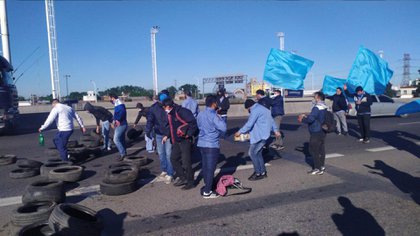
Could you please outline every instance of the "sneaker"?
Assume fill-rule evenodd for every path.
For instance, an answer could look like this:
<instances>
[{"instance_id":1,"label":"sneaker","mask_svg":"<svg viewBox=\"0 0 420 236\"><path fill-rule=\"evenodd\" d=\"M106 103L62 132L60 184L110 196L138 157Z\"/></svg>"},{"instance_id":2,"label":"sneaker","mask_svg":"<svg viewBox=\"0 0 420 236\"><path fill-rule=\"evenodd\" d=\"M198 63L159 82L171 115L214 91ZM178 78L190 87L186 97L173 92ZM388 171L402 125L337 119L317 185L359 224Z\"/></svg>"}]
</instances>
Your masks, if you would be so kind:
<instances>
[{"instance_id":1,"label":"sneaker","mask_svg":"<svg viewBox=\"0 0 420 236\"><path fill-rule=\"evenodd\" d=\"M212 191L208 192L210 193L203 192L202 196L203 196L204 199L209 199L218 198L220 195L216 193L215 193Z\"/></svg>"},{"instance_id":2,"label":"sneaker","mask_svg":"<svg viewBox=\"0 0 420 236\"><path fill-rule=\"evenodd\" d=\"M310 171L307 173L311 175L316 175L320 173L321 171L318 169L314 169Z\"/></svg>"},{"instance_id":3,"label":"sneaker","mask_svg":"<svg viewBox=\"0 0 420 236\"><path fill-rule=\"evenodd\" d=\"M165 180L166 175L167 177L167 172L161 172L161 173L158 177L158 179L163 180Z\"/></svg>"},{"instance_id":4,"label":"sneaker","mask_svg":"<svg viewBox=\"0 0 420 236\"><path fill-rule=\"evenodd\" d=\"M324 173L324 171L323 170L319 170L317 174L318 175L323 175Z\"/></svg>"},{"instance_id":5,"label":"sneaker","mask_svg":"<svg viewBox=\"0 0 420 236\"><path fill-rule=\"evenodd\" d=\"M179 178L176 178L173 184L173 185L177 187L182 186L187 184L187 180L183 179L182 179L178 177Z\"/></svg>"},{"instance_id":6,"label":"sneaker","mask_svg":"<svg viewBox=\"0 0 420 236\"><path fill-rule=\"evenodd\" d=\"M165 184L169 184L173 182L173 177L168 175L166 175L164 180Z\"/></svg>"},{"instance_id":7,"label":"sneaker","mask_svg":"<svg viewBox=\"0 0 420 236\"><path fill-rule=\"evenodd\" d=\"M369 139L365 139L364 141L363 139L363 143L367 144L371 142L370 141Z\"/></svg>"},{"instance_id":8,"label":"sneaker","mask_svg":"<svg viewBox=\"0 0 420 236\"><path fill-rule=\"evenodd\" d=\"M349 135L348 134L348 132L343 132L342 134L345 136Z\"/></svg>"},{"instance_id":9,"label":"sneaker","mask_svg":"<svg viewBox=\"0 0 420 236\"><path fill-rule=\"evenodd\" d=\"M362 138L357 141L362 142L365 140Z\"/></svg>"},{"instance_id":10,"label":"sneaker","mask_svg":"<svg viewBox=\"0 0 420 236\"><path fill-rule=\"evenodd\" d=\"M190 183L188 183L180 189L185 190L189 190L194 188L195 187L194 184Z\"/></svg>"},{"instance_id":11,"label":"sneaker","mask_svg":"<svg viewBox=\"0 0 420 236\"><path fill-rule=\"evenodd\" d=\"M326 167L325 169L325 166L322 166L320 169L320 171L325 171Z\"/></svg>"},{"instance_id":12,"label":"sneaker","mask_svg":"<svg viewBox=\"0 0 420 236\"><path fill-rule=\"evenodd\" d=\"M267 177L266 172L263 176L263 174L255 174L255 173L249 177L248 180L253 181L257 181L263 179Z\"/></svg>"},{"instance_id":13,"label":"sneaker","mask_svg":"<svg viewBox=\"0 0 420 236\"><path fill-rule=\"evenodd\" d=\"M280 151L285 149L285 147L281 145L277 145L276 150Z\"/></svg>"},{"instance_id":14,"label":"sneaker","mask_svg":"<svg viewBox=\"0 0 420 236\"><path fill-rule=\"evenodd\" d=\"M108 147L107 150L110 151L112 150L111 147Z\"/></svg>"},{"instance_id":15,"label":"sneaker","mask_svg":"<svg viewBox=\"0 0 420 236\"><path fill-rule=\"evenodd\" d=\"M125 156L120 156L118 157L117 158L118 163L119 162L123 161Z\"/></svg>"},{"instance_id":16,"label":"sneaker","mask_svg":"<svg viewBox=\"0 0 420 236\"><path fill-rule=\"evenodd\" d=\"M265 178L269 177L267 176L267 172L264 172L260 175L264 178Z\"/></svg>"}]
</instances>

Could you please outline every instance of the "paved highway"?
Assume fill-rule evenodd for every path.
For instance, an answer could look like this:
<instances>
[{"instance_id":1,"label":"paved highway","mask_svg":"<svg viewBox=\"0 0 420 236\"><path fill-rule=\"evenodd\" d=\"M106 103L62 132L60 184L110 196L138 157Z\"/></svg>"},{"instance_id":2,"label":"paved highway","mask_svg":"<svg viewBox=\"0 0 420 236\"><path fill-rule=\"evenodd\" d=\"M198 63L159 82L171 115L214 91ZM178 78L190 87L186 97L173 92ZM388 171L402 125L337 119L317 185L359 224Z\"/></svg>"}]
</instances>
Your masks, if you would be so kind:
<instances>
[{"instance_id":1,"label":"paved highway","mask_svg":"<svg viewBox=\"0 0 420 236\"><path fill-rule=\"evenodd\" d=\"M184 191L153 179L159 172L157 154L149 154L144 151L144 143L141 139L130 143L129 153L144 154L150 159L150 163L141 171L139 183L141 187L135 192L127 195L115 197L101 195L98 191L98 185L104 175L104 169L115 160L117 154L113 152L98 158L81 163L86 171L80 183L67 185L68 194L67 201L82 204L97 210L106 220L104 235L315 235L380 235L384 232L388 235L417 235L420 230L420 115L412 115L406 118L391 117L375 118L371 120L372 140L370 144L357 143L357 123L355 119L349 119L350 136L328 135L326 147L327 154L326 173L321 176L310 176L306 174L311 161L307 153L307 144L309 136L306 126L297 123L295 116L285 116L282 129L286 136L285 142L286 150L279 152L272 151L266 157L269 178L256 182L246 180L253 171L247 152L249 144L232 142L232 135L246 120L242 118L230 119L228 123L229 135L222 143L221 155L218 166L220 172L232 174L242 180L244 185L254 188L250 194L213 199L202 199L198 192L202 184L201 177L197 179L198 185L194 190ZM45 118L45 114L23 114L21 127L15 135L0 137L0 154L12 153L24 158L45 161L48 157L44 154L46 147L38 147L36 130ZM16 166L0 166L0 235L9 235L17 229L10 223L10 213L16 208L27 185L40 177L16 180L8 177L9 172ZM51 130L45 133L47 146L52 146L51 141L55 131ZM194 153L194 167L198 174L200 168L198 155ZM72 138L77 139L81 132L76 131Z\"/></svg>"}]
</instances>

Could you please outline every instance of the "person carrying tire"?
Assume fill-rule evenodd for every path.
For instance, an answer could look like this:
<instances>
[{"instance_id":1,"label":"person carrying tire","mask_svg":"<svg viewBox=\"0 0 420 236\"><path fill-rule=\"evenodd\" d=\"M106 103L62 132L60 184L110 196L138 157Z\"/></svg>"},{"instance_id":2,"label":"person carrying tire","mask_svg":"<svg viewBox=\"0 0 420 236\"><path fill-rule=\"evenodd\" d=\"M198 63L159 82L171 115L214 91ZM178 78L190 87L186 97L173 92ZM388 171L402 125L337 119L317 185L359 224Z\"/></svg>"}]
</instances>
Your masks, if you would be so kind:
<instances>
[{"instance_id":1,"label":"person carrying tire","mask_svg":"<svg viewBox=\"0 0 420 236\"><path fill-rule=\"evenodd\" d=\"M171 98L166 98L162 103L164 109L167 114L170 130L170 136L164 136L162 142L165 143L171 140L172 146L171 161L175 171L175 176L177 177L174 183L175 186L183 186L182 189L187 190L194 188L194 173L192 169L192 163L191 159L193 139L192 138L196 133L198 129L196 119L191 111L176 104L175 104Z\"/></svg>"},{"instance_id":2,"label":"person carrying tire","mask_svg":"<svg viewBox=\"0 0 420 236\"><path fill-rule=\"evenodd\" d=\"M85 133L86 131L82 120L79 116L73 109L72 107L60 103L58 99L52 99L52 109L48 117L45 122L38 130L40 133L44 130L48 128L55 120L57 127L58 131L55 136L53 140L54 145L60 153L60 158L64 161L68 161L68 155L67 144L69 139L73 132L73 119L76 119L79 125L82 132Z\"/></svg>"},{"instance_id":3,"label":"person carrying tire","mask_svg":"<svg viewBox=\"0 0 420 236\"><path fill-rule=\"evenodd\" d=\"M125 106L115 94L110 94L111 102L115 106L114 108L113 127L115 131L114 132L114 136L113 140L118 150L120 155L121 156L117 158L118 161L122 161L127 154L126 149L126 144L125 139L127 128L127 121L126 117L127 115Z\"/></svg>"},{"instance_id":4,"label":"person carrying tire","mask_svg":"<svg viewBox=\"0 0 420 236\"><path fill-rule=\"evenodd\" d=\"M102 129L102 135L104 139L104 144L102 148L102 150L106 150L110 151L111 149L111 141L109 133L110 133L110 125L113 121L113 117L112 113L105 108L100 106L94 106L88 102L84 105L84 110L87 111L95 117L96 121L96 133L99 134L99 132L100 126ZM101 122L101 126L100 125Z\"/></svg>"}]
</instances>

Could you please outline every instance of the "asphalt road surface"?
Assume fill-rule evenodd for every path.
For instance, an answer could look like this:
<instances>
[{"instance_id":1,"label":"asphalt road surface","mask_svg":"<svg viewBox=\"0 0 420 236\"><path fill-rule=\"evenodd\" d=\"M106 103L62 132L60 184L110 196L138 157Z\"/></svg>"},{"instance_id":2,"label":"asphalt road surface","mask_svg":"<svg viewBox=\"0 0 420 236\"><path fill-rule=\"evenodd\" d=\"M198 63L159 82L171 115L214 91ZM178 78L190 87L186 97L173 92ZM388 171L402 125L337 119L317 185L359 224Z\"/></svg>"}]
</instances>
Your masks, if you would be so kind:
<instances>
[{"instance_id":1,"label":"asphalt road surface","mask_svg":"<svg viewBox=\"0 0 420 236\"><path fill-rule=\"evenodd\" d=\"M307 151L309 136L306 125L298 124L295 116L285 116L281 128L285 135L285 150L280 152L272 151L266 156L268 178L257 182L246 180L253 173L252 164L248 156L249 143L237 143L232 141L232 134L246 122L245 118L228 120L228 137L221 142L221 154L218 166L218 175L231 174L240 179L244 185L253 188L251 194L205 199L198 194L203 183L198 173L200 169L200 156L195 152L193 156L197 187L191 190L185 191L159 181L154 177L160 174L157 154L145 153L143 138L129 143L128 154L148 156L150 163L141 170L138 190L133 193L116 197L100 195L98 186L108 165L115 162L117 155L115 149L98 158L86 160L78 163L86 168L81 182L67 185L67 201L84 205L98 211L105 221L104 235L288 235L420 235L420 117L417 113L406 118L391 117L375 118L371 119L372 139L370 145L357 142L357 123L355 119L349 119L349 136L328 135L326 146L327 157L325 174L321 176L311 176L306 173L310 168L311 159ZM0 154L14 153L20 158L27 158L45 162L49 158L44 154L47 146L51 146L55 130L45 132L46 147L40 147L36 131L45 118L47 114L24 114L22 118L21 126L13 135L0 137ZM16 165L0 166L0 235L11 235L19 229L10 223L10 215L20 202L20 197L28 184L41 178L9 179L9 173ZM77 139L80 133L77 129L71 139Z\"/></svg>"}]
</instances>

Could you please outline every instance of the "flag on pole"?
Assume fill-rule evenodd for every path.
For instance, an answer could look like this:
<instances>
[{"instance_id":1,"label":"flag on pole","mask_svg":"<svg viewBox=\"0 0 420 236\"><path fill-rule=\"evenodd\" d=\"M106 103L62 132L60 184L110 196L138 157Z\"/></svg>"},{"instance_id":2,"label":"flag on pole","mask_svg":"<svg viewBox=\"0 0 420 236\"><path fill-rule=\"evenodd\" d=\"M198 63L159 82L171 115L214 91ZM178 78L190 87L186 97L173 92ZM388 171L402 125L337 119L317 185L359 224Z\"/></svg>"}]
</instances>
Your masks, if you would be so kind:
<instances>
[{"instance_id":1,"label":"flag on pole","mask_svg":"<svg viewBox=\"0 0 420 236\"><path fill-rule=\"evenodd\" d=\"M359 50L348 77L348 83L347 83L349 91L353 93L357 86L361 86L367 93L380 95L384 93L387 85L389 82L394 72L388 67L388 63L373 52L367 49L362 46Z\"/></svg>"},{"instance_id":2,"label":"flag on pole","mask_svg":"<svg viewBox=\"0 0 420 236\"><path fill-rule=\"evenodd\" d=\"M263 79L268 82L275 86L281 87L286 89L297 90L302 90L304 87L303 82L308 72L312 66L314 62L310 60L294 54L284 51L277 49L272 48L268 56L265 68Z\"/></svg>"},{"instance_id":3,"label":"flag on pole","mask_svg":"<svg viewBox=\"0 0 420 236\"><path fill-rule=\"evenodd\" d=\"M324 78L322 90L323 93L329 96L336 94L336 89L339 87L343 89L343 85L347 82L345 79L336 78L331 76L326 75Z\"/></svg>"}]
</instances>

